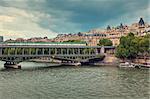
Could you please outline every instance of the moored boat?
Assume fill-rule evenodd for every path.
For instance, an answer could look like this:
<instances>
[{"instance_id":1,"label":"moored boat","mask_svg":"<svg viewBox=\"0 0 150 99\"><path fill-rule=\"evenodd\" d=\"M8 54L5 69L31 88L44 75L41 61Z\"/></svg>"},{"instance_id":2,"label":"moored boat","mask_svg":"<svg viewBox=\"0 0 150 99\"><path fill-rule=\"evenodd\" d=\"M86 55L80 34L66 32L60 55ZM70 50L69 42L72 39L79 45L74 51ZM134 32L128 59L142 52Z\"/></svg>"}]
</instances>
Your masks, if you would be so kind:
<instances>
[{"instance_id":1,"label":"moored boat","mask_svg":"<svg viewBox=\"0 0 150 99\"><path fill-rule=\"evenodd\" d=\"M126 62L124 63L120 63L118 67L125 68L135 68L135 64L133 63Z\"/></svg>"},{"instance_id":2,"label":"moored boat","mask_svg":"<svg viewBox=\"0 0 150 99\"><path fill-rule=\"evenodd\" d=\"M63 64L61 65L70 66L80 66L82 64L79 62L75 62L73 63L69 62L60 63Z\"/></svg>"},{"instance_id":3,"label":"moored boat","mask_svg":"<svg viewBox=\"0 0 150 99\"><path fill-rule=\"evenodd\" d=\"M127 62L123 63L120 63L118 67L125 68L150 68L150 64L144 64L132 63Z\"/></svg>"},{"instance_id":4,"label":"moored boat","mask_svg":"<svg viewBox=\"0 0 150 99\"><path fill-rule=\"evenodd\" d=\"M150 68L150 64L146 63L147 64L140 64L138 65L142 68Z\"/></svg>"},{"instance_id":5,"label":"moored boat","mask_svg":"<svg viewBox=\"0 0 150 99\"><path fill-rule=\"evenodd\" d=\"M19 64L11 64L5 63L4 66L6 68L10 68L17 69L21 69L21 65Z\"/></svg>"}]
</instances>

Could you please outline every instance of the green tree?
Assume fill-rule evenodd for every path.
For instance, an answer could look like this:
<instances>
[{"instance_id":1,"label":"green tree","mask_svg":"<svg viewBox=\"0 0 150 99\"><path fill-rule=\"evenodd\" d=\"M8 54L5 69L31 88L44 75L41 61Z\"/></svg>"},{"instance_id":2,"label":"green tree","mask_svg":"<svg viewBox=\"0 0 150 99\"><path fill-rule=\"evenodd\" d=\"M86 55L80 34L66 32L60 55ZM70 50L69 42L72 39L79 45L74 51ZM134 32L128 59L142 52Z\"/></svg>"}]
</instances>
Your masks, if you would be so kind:
<instances>
[{"instance_id":1,"label":"green tree","mask_svg":"<svg viewBox=\"0 0 150 99\"><path fill-rule=\"evenodd\" d=\"M137 53L136 47L135 44L136 43L138 42L134 41L135 42L131 41L135 39L133 38L135 38L133 33L129 33L125 38L124 36L120 38L120 43L117 47L116 51L115 55L116 53L116 57L120 58L124 60L125 59L132 59L136 57Z\"/></svg>"},{"instance_id":2,"label":"green tree","mask_svg":"<svg viewBox=\"0 0 150 99\"><path fill-rule=\"evenodd\" d=\"M65 41L63 42L67 42L80 43L85 43L85 41L77 40L67 40L69 41Z\"/></svg>"},{"instance_id":3,"label":"green tree","mask_svg":"<svg viewBox=\"0 0 150 99\"><path fill-rule=\"evenodd\" d=\"M116 54L116 57L123 59L129 59L131 60L138 57L140 55L144 56L148 55L149 49L149 36L146 35L145 37L135 37L133 33L129 33L125 38L124 36L120 38L120 44L117 46L115 56Z\"/></svg>"},{"instance_id":4,"label":"green tree","mask_svg":"<svg viewBox=\"0 0 150 99\"><path fill-rule=\"evenodd\" d=\"M144 57L145 61L147 56L148 57L149 57L150 47L149 49L150 41L149 43L149 38L145 37L139 41L139 51L140 55Z\"/></svg>"},{"instance_id":5,"label":"green tree","mask_svg":"<svg viewBox=\"0 0 150 99\"><path fill-rule=\"evenodd\" d=\"M100 39L98 44L96 45L101 46L112 46L113 45L111 40L107 39Z\"/></svg>"}]
</instances>

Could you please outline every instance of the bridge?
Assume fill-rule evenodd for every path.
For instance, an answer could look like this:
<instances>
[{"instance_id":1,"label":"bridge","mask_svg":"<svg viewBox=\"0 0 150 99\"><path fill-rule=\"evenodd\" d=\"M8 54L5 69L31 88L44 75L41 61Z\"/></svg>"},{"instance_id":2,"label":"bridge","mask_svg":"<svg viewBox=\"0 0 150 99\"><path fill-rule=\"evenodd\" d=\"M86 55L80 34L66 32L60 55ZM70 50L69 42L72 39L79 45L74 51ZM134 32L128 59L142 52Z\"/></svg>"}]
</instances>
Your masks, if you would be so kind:
<instances>
[{"instance_id":1,"label":"bridge","mask_svg":"<svg viewBox=\"0 0 150 99\"><path fill-rule=\"evenodd\" d=\"M104 55L104 53L112 52L113 53L115 47L111 46L86 46L86 44L82 43L0 43L0 60L7 62L3 65L6 67L17 66L18 63L26 60L39 58L44 57L50 58L57 59L62 61L62 63L65 62L69 62L74 63L79 62L81 63L93 61L100 58ZM20 65L19 67L21 67Z\"/></svg>"}]
</instances>

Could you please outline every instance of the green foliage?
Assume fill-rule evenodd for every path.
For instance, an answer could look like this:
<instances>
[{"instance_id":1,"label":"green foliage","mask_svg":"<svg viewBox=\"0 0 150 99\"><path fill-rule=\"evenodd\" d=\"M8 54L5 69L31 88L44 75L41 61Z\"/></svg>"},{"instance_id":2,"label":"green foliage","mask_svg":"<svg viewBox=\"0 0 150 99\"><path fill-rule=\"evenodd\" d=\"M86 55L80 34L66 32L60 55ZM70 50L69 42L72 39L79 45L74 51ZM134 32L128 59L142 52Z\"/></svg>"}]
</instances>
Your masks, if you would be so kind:
<instances>
[{"instance_id":1,"label":"green foliage","mask_svg":"<svg viewBox=\"0 0 150 99\"><path fill-rule=\"evenodd\" d=\"M115 55L116 53L116 57L123 59L133 59L142 54L144 57L144 55L148 55L149 49L149 43L150 45L149 40L149 38L150 36L147 35L143 37L135 37L133 33L129 33L125 38L124 36L120 38L120 43L117 47L116 51Z\"/></svg>"},{"instance_id":2,"label":"green foliage","mask_svg":"<svg viewBox=\"0 0 150 99\"><path fill-rule=\"evenodd\" d=\"M77 40L67 40L69 41L65 41L63 42L67 42L80 43L85 43L85 41Z\"/></svg>"},{"instance_id":3,"label":"green foliage","mask_svg":"<svg viewBox=\"0 0 150 99\"><path fill-rule=\"evenodd\" d=\"M100 39L98 44L96 45L101 46L112 46L113 45L111 40L107 39Z\"/></svg>"}]
</instances>

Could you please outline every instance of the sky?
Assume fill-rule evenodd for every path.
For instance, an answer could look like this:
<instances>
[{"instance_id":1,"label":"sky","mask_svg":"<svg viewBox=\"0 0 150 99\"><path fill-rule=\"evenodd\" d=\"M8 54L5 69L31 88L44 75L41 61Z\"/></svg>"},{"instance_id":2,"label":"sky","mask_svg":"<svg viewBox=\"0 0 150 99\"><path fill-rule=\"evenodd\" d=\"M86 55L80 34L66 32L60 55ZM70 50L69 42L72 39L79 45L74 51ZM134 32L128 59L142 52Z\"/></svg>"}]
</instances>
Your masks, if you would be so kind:
<instances>
[{"instance_id":1,"label":"sky","mask_svg":"<svg viewBox=\"0 0 150 99\"><path fill-rule=\"evenodd\" d=\"M5 37L3 38L8 39L24 38L39 37L43 37L47 36L48 38L52 38L61 33L75 33L89 31L90 29L101 28L106 28L108 24L109 25L112 26L116 26L120 24L121 23L129 25L132 23L138 22L140 17L144 18L146 22L150 23L150 0L0 0L0 35Z\"/></svg>"}]
</instances>

